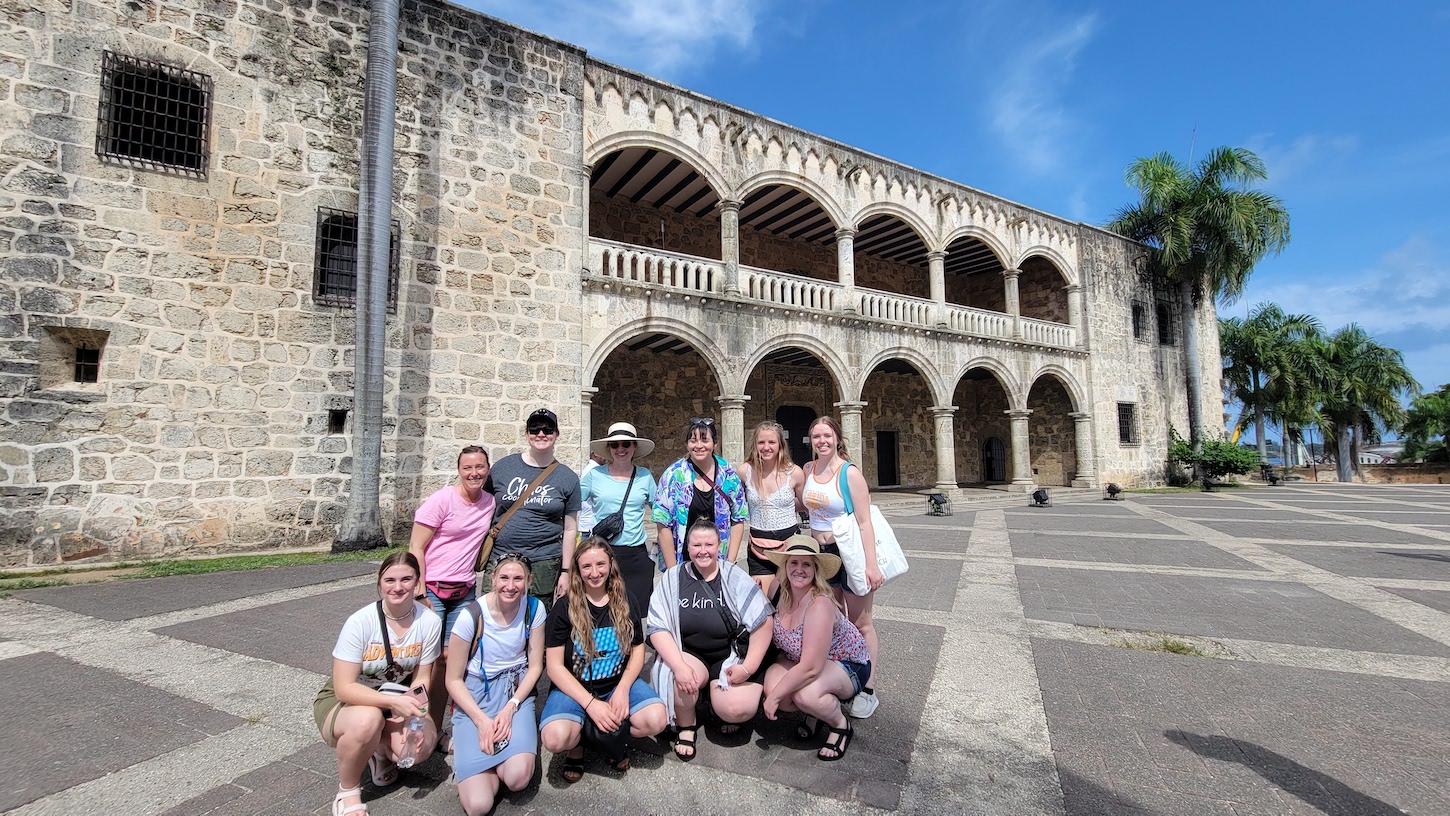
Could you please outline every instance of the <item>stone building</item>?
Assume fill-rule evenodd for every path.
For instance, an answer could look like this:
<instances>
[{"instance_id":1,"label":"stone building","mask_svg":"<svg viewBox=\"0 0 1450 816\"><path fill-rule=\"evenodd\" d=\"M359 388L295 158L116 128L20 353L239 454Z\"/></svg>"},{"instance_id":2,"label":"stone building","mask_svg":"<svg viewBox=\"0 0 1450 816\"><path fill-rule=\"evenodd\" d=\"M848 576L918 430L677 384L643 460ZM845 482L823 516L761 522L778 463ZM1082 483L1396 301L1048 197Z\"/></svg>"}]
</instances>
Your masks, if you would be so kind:
<instances>
[{"instance_id":1,"label":"stone building","mask_svg":"<svg viewBox=\"0 0 1450 816\"><path fill-rule=\"evenodd\" d=\"M686 418L708 414L722 421L727 456L739 459L748 427L772 417L791 429L793 448L815 414L841 418L852 454L874 486L1150 484L1161 480L1170 425L1186 426L1184 375L1171 304L1141 272L1141 249L1093 227L1066 221L589 58L581 49L442 2L407 0L400 41L393 274L385 363L384 513L395 541L404 536L417 502L449 479L458 447L481 442L497 456L521 446L522 417L539 404L560 412L563 459L578 463L587 437L624 418L660 440L656 471L679 453ZM0 564L13 565L326 543L339 523L348 485L358 161L367 14L357 0L40 0L0 20L0 492ZM1205 332L1202 370L1217 371L1217 342Z\"/></svg>"}]
</instances>

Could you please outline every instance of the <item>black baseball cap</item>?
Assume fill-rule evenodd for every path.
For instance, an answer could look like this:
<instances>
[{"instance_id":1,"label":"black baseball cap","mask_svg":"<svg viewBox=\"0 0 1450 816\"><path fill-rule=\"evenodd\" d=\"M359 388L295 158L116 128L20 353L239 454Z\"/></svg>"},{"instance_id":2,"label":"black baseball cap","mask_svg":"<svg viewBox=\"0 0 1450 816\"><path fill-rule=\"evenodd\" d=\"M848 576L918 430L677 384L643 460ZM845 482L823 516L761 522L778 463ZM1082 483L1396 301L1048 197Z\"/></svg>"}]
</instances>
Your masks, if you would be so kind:
<instances>
[{"instance_id":1,"label":"black baseball cap","mask_svg":"<svg viewBox=\"0 0 1450 816\"><path fill-rule=\"evenodd\" d=\"M528 417L526 421L526 427L536 427L540 425L547 425L552 427L556 432L559 428L556 413L546 408L539 408L532 412Z\"/></svg>"}]
</instances>

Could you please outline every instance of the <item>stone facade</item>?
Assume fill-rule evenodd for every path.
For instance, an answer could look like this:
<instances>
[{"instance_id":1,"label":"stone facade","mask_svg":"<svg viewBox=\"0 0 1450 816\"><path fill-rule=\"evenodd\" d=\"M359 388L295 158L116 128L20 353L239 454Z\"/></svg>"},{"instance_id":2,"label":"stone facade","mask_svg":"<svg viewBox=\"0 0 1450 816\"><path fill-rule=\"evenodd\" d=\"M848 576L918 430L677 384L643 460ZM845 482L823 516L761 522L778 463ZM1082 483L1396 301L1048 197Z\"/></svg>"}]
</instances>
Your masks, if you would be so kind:
<instances>
[{"instance_id":1,"label":"stone facade","mask_svg":"<svg viewBox=\"0 0 1450 816\"><path fill-rule=\"evenodd\" d=\"M719 418L727 456L741 458L746 430L784 406L840 416L869 483L879 485L877 432L894 432L900 485L944 487L983 480L983 444L1000 438L1012 483L1161 482L1169 426L1187 426L1181 349L1132 338L1131 304L1172 302L1137 270L1140 247L589 58L579 49L448 4L410 0L402 7L394 205L400 256L395 310L387 320L382 505L391 540L403 541L417 502L450 479L458 447L481 442L497 457L521 447L522 416L540 404L559 411L563 461L582 463L585 441L619 418L633 421L661 445L649 464L656 472L683 451L678 438L689 415ZM44 2L0 23L0 409L0 566L321 544L333 537L349 489L354 313L316 296L319 208L355 212L367 16L361 2L232 0ZM590 196L589 170L611 153L632 147L663 150L691 165L729 203L774 184L797 187L848 231L885 215L909 225L935 259L925 268L729 226L726 208L700 219ZM212 82L206 173L155 172L96 156L103 51L196 71ZM942 276L940 257L969 238L986 245L1009 272ZM607 247L588 236L631 245L652 271L639 281L606 275ZM74 382L79 350L101 346L97 382ZM1117 404L1136 406L1136 441L1117 444ZM663 334L687 343L686 354L626 347ZM1203 331L1202 370L1218 371L1217 337ZM1218 388L1205 387L1205 415L1216 416ZM1199 320L1212 329L1213 304L1202 305Z\"/></svg>"}]
</instances>

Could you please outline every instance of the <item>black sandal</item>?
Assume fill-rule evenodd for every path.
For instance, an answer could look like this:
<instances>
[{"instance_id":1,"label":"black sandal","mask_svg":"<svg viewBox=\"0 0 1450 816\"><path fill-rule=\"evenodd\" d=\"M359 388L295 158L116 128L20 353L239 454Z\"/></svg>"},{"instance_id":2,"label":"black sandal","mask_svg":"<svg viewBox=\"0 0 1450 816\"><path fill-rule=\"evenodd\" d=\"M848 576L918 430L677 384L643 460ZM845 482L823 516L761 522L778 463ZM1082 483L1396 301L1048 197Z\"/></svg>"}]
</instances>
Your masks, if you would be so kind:
<instances>
[{"instance_id":1,"label":"black sandal","mask_svg":"<svg viewBox=\"0 0 1450 816\"><path fill-rule=\"evenodd\" d=\"M841 759L845 754L854 736L854 728L848 718L845 728L828 727L828 734L825 744L818 750L818 759L822 761L835 761Z\"/></svg>"},{"instance_id":2,"label":"black sandal","mask_svg":"<svg viewBox=\"0 0 1450 816\"><path fill-rule=\"evenodd\" d=\"M682 762L692 762L697 755L696 739L699 726L678 726L673 746L674 753ZM690 752L688 756L681 753L681 747L688 748ZM688 739L686 736L688 731Z\"/></svg>"},{"instance_id":3,"label":"black sandal","mask_svg":"<svg viewBox=\"0 0 1450 816\"><path fill-rule=\"evenodd\" d=\"M626 754L626 756L617 762L613 763L611 766L613 770L619 773L626 773L632 766L630 757Z\"/></svg>"},{"instance_id":4,"label":"black sandal","mask_svg":"<svg viewBox=\"0 0 1450 816\"><path fill-rule=\"evenodd\" d=\"M571 784L575 783L581 780L584 774L585 764L583 754L578 757L571 757L566 754L563 766L561 770L561 776L564 781Z\"/></svg>"},{"instance_id":5,"label":"black sandal","mask_svg":"<svg viewBox=\"0 0 1450 816\"><path fill-rule=\"evenodd\" d=\"M820 733L821 722L817 719L808 715L795 730L795 736L801 740L812 740Z\"/></svg>"}]
</instances>

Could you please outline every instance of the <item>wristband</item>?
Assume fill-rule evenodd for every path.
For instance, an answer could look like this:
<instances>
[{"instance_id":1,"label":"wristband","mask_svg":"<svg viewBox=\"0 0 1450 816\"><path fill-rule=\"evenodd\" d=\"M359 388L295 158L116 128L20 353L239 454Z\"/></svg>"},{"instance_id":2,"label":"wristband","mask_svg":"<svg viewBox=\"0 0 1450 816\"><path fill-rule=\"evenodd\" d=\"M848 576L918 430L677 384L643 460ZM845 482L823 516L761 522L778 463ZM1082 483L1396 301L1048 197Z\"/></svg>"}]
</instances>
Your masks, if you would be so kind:
<instances>
[{"instance_id":1,"label":"wristband","mask_svg":"<svg viewBox=\"0 0 1450 816\"><path fill-rule=\"evenodd\" d=\"M516 708L521 707L521 703L518 699L514 698L510 698L508 702L514 704Z\"/></svg>"}]
</instances>

